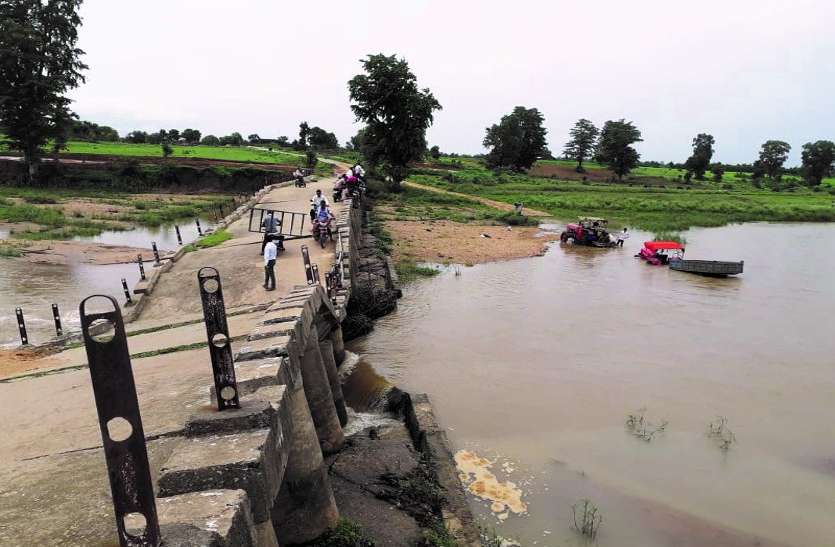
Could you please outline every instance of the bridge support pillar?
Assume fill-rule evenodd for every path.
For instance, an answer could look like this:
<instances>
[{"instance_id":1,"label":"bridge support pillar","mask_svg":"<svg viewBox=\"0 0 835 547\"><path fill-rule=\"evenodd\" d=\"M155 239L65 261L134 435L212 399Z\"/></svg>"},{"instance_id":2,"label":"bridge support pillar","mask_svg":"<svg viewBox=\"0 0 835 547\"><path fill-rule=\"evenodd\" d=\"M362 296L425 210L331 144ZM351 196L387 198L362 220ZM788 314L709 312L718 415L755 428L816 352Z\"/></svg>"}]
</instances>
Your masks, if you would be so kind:
<instances>
[{"instance_id":1,"label":"bridge support pillar","mask_svg":"<svg viewBox=\"0 0 835 547\"><path fill-rule=\"evenodd\" d=\"M305 393L306 387L302 373L298 347L291 343L287 348L290 355L286 360L279 377L280 383L286 385L293 429L289 437L289 454L284 479L271 511L271 518L279 544L283 545L304 543L315 539L337 524L339 514L323 458L316 430Z\"/></svg>"},{"instance_id":2,"label":"bridge support pillar","mask_svg":"<svg viewBox=\"0 0 835 547\"><path fill-rule=\"evenodd\" d=\"M345 348L343 338L341 325L332 329L330 335L330 339L332 343L332 347L335 360L336 366L341 366L345 358Z\"/></svg>"},{"instance_id":3,"label":"bridge support pillar","mask_svg":"<svg viewBox=\"0 0 835 547\"><path fill-rule=\"evenodd\" d=\"M324 454L329 454L340 450L345 442L339 418L337 414L330 382L320 350L317 327L311 327L306 346L301 357L301 370L304 386L304 390L322 450Z\"/></svg>"},{"instance_id":4,"label":"bridge support pillar","mask_svg":"<svg viewBox=\"0 0 835 547\"><path fill-rule=\"evenodd\" d=\"M326 340L319 343L319 347L320 351L328 378L333 399L340 425L343 427L347 424L348 419L346 406L340 380L334 355L333 345L330 340Z\"/></svg>"}]
</instances>

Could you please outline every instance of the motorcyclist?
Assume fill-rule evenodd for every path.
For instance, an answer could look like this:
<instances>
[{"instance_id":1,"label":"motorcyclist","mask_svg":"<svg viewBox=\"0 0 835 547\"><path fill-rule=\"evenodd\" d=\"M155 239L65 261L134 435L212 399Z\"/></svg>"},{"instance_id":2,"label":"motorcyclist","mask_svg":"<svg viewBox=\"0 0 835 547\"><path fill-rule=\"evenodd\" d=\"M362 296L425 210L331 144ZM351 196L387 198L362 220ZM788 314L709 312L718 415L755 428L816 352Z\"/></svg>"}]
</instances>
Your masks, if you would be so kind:
<instances>
[{"instance_id":1,"label":"motorcyclist","mask_svg":"<svg viewBox=\"0 0 835 547\"><path fill-rule=\"evenodd\" d=\"M311 209L310 213L311 217L311 220L315 220L317 214L323 203L326 208L329 204L326 197L322 193L321 189L317 189L314 195L311 199Z\"/></svg>"},{"instance_id":2,"label":"motorcyclist","mask_svg":"<svg viewBox=\"0 0 835 547\"><path fill-rule=\"evenodd\" d=\"M352 168L351 170L354 176L358 179L363 183L366 183L365 176L365 171L358 161Z\"/></svg>"}]
</instances>

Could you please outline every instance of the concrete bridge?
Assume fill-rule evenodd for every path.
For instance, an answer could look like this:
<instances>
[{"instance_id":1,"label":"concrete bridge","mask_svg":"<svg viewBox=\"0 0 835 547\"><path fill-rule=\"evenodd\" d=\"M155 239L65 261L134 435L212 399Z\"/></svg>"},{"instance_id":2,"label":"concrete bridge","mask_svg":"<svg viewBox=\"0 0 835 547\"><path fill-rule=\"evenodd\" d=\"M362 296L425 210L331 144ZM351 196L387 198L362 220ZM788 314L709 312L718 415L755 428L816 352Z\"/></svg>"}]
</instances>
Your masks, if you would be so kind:
<instances>
[{"instance_id":1,"label":"concrete bridge","mask_svg":"<svg viewBox=\"0 0 835 547\"><path fill-rule=\"evenodd\" d=\"M371 277L356 275L365 259L359 253L363 212L349 203L338 211L336 249L311 249L314 260L327 265L339 259L344 286L329 293L320 284L306 285L300 266L279 276L280 300L272 301L240 281L259 263L252 246L240 245L248 237L233 217L227 224L236 239L217 249L184 255L153 283L157 286L140 297L146 302L126 312L138 320L127 327L157 513L164 545L271 546L296 544L316 538L335 524L340 515L323 458L343 448L348 417L337 370L345 355L341 326L353 286ZM104 454L82 346L46 358L44 367L20 377L0 380L4 423L9 424L0 470L0 545L117 545L118 537L107 479ZM205 345L191 348L206 338L206 328L195 315L200 298L184 298L183 286L195 286L197 267L206 264L206 255L223 265L224 294L230 287L229 332L232 342L240 408L217 411ZM399 401L415 450L439 453L446 464L439 467L458 498L458 514L448 514L448 523L465 529L463 545L475 544L472 522L449 460L444 432L437 426L427 400L406 395ZM312 192L286 188L281 195L298 201ZM143 521L125 521L126 530L141 537ZM276 200L277 192L263 192L260 201ZM288 255L299 261L299 248L288 245ZM173 302L178 307L173 322L170 311Z\"/></svg>"}]
</instances>

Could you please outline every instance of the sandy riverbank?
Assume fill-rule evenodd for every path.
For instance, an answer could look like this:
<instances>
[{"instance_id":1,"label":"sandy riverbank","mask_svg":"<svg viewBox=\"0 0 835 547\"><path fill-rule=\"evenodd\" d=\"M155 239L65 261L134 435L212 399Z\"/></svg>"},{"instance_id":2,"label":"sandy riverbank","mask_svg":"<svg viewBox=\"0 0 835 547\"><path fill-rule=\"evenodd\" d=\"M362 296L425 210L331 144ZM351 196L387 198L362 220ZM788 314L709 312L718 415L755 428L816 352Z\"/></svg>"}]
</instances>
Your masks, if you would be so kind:
<instances>
[{"instance_id":1,"label":"sandy riverbank","mask_svg":"<svg viewBox=\"0 0 835 547\"><path fill-rule=\"evenodd\" d=\"M435 262L465 264L473 264L543 255L550 241L558 239L559 235L551 232L544 232L536 227L514 227L487 225L466 224L443 220L441 221L387 221L384 226L391 234L394 241L393 255L395 260L410 258L420 262Z\"/></svg>"}]
</instances>

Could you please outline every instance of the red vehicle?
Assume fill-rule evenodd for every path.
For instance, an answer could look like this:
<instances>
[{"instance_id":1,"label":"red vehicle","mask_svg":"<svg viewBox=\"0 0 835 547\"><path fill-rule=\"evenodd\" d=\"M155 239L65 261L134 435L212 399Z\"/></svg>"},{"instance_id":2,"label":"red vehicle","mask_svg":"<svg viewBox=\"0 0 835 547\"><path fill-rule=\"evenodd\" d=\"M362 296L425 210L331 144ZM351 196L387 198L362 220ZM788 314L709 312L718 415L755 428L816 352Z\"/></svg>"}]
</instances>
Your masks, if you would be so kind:
<instances>
[{"instance_id":1,"label":"red vehicle","mask_svg":"<svg viewBox=\"0 0 835 547\"><path fill-rule=\"evenodd\" d=\"M618 244L610 235L607 230L608 222L605 218L580 218L578 223L567 224L565 229L561 235L561 242L572 244L607 248L608 247L614 247Z\"/></svg>"},{"instance_id":2,"label":"red vehicle","mask_svg":"<svg viewBox=\"0 0 835 547\"><path fill-rule=\"evenodd\" d=\"M644 260L653 265L666 265L671 261L682 260L685 249L682 244L674 241L647 241L636 256Z\"/></svg>"}]
</instances>

